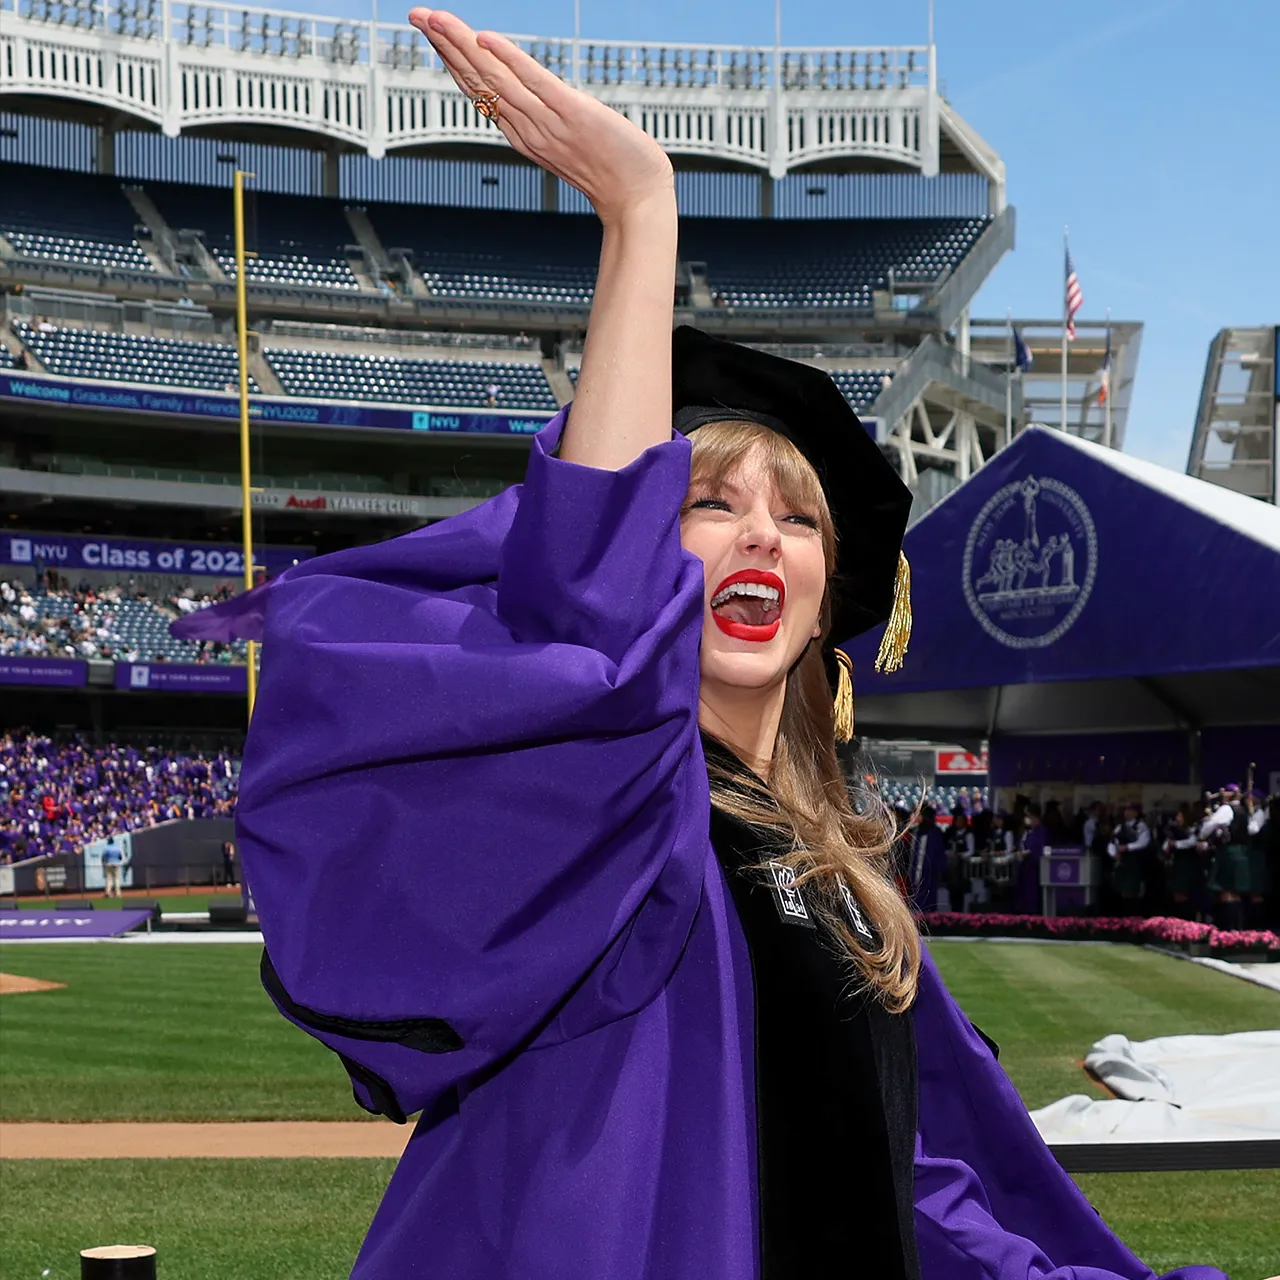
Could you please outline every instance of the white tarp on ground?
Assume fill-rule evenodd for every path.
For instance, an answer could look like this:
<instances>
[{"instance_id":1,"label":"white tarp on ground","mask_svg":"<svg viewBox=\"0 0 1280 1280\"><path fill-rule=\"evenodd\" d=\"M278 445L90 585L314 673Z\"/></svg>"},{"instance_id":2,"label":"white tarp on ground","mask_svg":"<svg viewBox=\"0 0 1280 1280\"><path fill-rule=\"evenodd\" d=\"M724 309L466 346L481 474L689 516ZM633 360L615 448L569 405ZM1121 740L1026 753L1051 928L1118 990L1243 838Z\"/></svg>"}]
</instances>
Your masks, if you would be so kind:
<instances>
[{"instance_id":1,"label":"white tarp on ground","mask_svg":"<svg viewBox=\"0 0 1280 1280\"><path fill-rule=\"evenodd\" d=\"M1114 1142L1203 1141L1280 1139L1280 1030L1212 1036L1177 1036L1134 1042L1122 1035L1109 1035L1095 1044L1084 1062L1119 1097L1105 1101L1075 1094L1030 1113L1043 1138L1050 1144Z\"/></svg>"}]
</instances>

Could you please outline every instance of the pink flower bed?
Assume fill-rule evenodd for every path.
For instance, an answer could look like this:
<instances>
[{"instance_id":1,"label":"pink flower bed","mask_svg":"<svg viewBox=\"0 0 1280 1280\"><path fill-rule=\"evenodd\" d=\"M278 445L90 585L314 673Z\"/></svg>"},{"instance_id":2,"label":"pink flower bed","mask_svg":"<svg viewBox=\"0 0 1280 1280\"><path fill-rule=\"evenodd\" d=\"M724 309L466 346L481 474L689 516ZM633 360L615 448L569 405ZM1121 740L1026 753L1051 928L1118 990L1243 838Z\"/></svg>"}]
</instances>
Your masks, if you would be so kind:
<instances>
[{"instance_id":1,"label":"pink flower bed","mask_svg":"<svg viewBox=\"0 0 1280 1280\"><path fill-rule=\"evenodd\" d=\"M1226 954L1263 950L1280 954L1280 936L1268 930L1219 931L1213 925L1166 917L1048 917L1026 915L934 912L920 916L921 931L930 936L981 936L1146 943L1178 947L1206 946L1215 953Z\"/></svg>"}]
</instances>

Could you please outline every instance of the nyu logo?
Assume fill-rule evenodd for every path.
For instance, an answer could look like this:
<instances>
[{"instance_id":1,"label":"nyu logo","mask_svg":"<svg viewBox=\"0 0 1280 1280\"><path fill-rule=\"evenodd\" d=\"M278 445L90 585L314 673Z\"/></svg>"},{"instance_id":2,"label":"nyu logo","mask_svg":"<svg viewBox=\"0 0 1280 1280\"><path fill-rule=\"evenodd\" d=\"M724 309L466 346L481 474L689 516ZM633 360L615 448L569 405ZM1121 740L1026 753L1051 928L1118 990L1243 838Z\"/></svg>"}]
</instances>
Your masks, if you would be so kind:
<instances>
[{"instance_id":1,"label":"nyu logo","mask_svg":"<svg viewBox=\"0 0 1280 1280\"><path fill-rule=\"evenodd\" d=\"M768 866L772 878L775 904L784 923L798 924L808 928L816 927L806 905L801 889L797 884L794 870L785 864L771 860Z\"/></svg>"},{"instance_id":2,"label":"nyu logo","mask_svg":"<svg viewBox=\"0 0 1280 1280\"><path fill-rule=\"evenodd\" d=\"M132 665L130 669L130 688L149 688L150 676L150 668L145 665Z\"/></svg>"},{"instance_id":3,"label":"nyu logo","mask_svg":"<svg viewBox=\"0 0 1280 1280\"><path fill-rule=\"evenodd\" d=\"M1098 555L1096 530L1089 510L1075 490L1051 477L1028 477L1000 488L985 504L968 532L963 563L963 587L970 611L986 632L1003 645L1015 649L1043 648L1055 643L1076 622L1087 603L1096 578Z\"/></svg>"},{"instance_id":4,"label":"nyu logo","mask_svg":"<svg viewBox=\"0 0 1280 1280\"><path fill-rule=\"evenodd\" d=\"M8 562L18 564L28 564L53 561L64 563L68 560L69 551L66 543L56 542L39 543L25 537L10 537Z\"/></svg>"}]
</instances>

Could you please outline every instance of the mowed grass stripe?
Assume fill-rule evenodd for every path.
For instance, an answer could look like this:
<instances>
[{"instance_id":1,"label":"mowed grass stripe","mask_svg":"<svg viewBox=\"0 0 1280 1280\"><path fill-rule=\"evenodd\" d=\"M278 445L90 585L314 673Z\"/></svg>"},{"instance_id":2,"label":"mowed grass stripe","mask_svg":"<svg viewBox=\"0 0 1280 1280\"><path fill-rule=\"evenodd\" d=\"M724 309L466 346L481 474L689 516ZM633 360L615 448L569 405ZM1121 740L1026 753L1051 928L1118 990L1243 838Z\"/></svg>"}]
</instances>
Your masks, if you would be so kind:
<instances>
[{"instance_id":1,"label":"mowed grass stripe","mask_svg":"<svg viewBox=\"0 0 1280 1280\"><path fill-rule=\"evenodd\" d=\"M942 976L969 1018L1001 1046L1000 1061L1032 1110L1074 1092L1106 1097L1078 1065L1093 1043L1106 1034L1121 1033L1134 1040L1181 1034L1218 1034L1280 1027L1280 994L1216 971L1134 946L1079 946L933 940L929 945Z\"/></svg>"},{"instance_id":2,"label":"mowed grass stripe","mask_svg":"<svg viewBox=\"0 0 1280 1280\"><path fill-rule=\"evenodd\" d=\"M1212 1265L1228 1273L1232 1280L1266 1280L1280 1272L1280 1218L1275 1211L1280 1202L1280 1170L1076 1175L1075 1180L1115 1233L1157 1274L1192 1264Z\"/></svg>"},{"instance_id":3,"label":"mowed grass stripe","mask_svg":"<svg viewBox=\"0 0 1280 1280\"><path fill-rule=\"evenodd\" d=\"M41 1211L14 1215L0 1236L0 1277L36 1277L49 1267L52 1280L74 1280L79 1249L101 1243L148 1243L157 1247L160 1274L170 1280L337 1280L348 1273L393 1167L391 1160L172 1160L22 1161L5 1166L5 1189L14 1204L41 1206ZM1158 1272L1194 1263L1219 1266L1235 1280L1265 1280L1280 1258L1280 1237L1267 1210L1280 1199L1280 1171L1168 1174L1082 1175L1077 1180L1111 1226L1146 1263Z\"/></svg>"},{"instance_id":4,"label":"mowed grass stripe","mask_svg":"<svg viewBox=\"0 0 1280 1280\"><path fill-rule=\"evenodd\" d=\"M259 985L257 947L166 944L162 946L98 944L49 946L9 945L0 947L0 971L65 983L65 989L0 997L0 1118L7 1120L160 1120L279 1119L354 1120L366 1115L353 1103L346 1075L335 1055L281 1018Z\"/></svg>"},{"instance_id":5,"label":"mowed grass stripe","mask_svg":"<svg viewBox=\"0 0 1280 1280\"><path fill-rule=\"evenodd\" d=\"M171 1160L17 1161L4 1166L4 1189L8 1204L31 1206L31 1212L11 1213L0 1236L0 1277L38 1277L49 1267L50 1280L71 1280L79 1275L78 1250L99 1244L140 1243L156 1246L158 1273L167 1280L323 1280L347 1276L396 1162L389 1160Z\"/></svg>"},{"instance_id":6,"label":"mowed grass stripe","mask_svg":"<svg viewBox=\"0 0 1280 1280\"><path fill-rule=\"evenodd\" d=\"M0 970L68 984L65 989L0 997L0 1118L11 1120L79 1120L356 1119L364 1115L352 1102L345 1074L334 1056L279 1017L258 984L256 948L171 944L160 947L88 944L81 946L0 946ZM1265 989L1137 947L941 942L930 943L940 970L968 1016L1001 1044L1001 1061L1031 1108L1073 1092L1100 1093L1078 1066L1094 1040L1116 1030L1138 1040L1160 1035L1263 1029L1280 1026L1280 996Z\"/></svg>"}]
</instances>

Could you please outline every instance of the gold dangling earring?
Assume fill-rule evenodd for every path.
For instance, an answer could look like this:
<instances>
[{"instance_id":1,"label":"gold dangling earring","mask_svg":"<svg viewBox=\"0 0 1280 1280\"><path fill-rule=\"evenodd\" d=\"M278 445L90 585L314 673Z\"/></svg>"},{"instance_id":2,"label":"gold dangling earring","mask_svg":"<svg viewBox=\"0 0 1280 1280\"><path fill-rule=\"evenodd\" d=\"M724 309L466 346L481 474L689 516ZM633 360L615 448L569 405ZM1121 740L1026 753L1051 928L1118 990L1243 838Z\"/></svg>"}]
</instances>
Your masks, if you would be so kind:
<instances>
[{"instance_id":1,"label":"gold dangling earring","mask_svg":"<svg viewBox=\"0 0 1280 1280\"><path fill-rule=\"evenodd\" d=\"M838 669L837 688L834 703L834 714L835 736L837 742L847 743L852 739L854 731L854 709L853 664L847 653L836 647L834 654Z\"/></svg>"}]
</instances>

